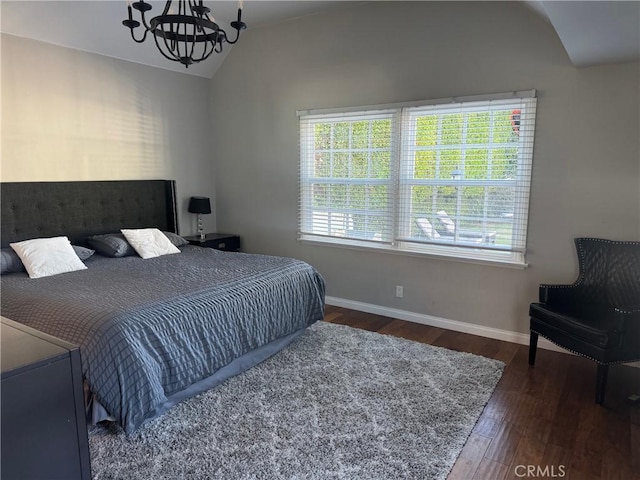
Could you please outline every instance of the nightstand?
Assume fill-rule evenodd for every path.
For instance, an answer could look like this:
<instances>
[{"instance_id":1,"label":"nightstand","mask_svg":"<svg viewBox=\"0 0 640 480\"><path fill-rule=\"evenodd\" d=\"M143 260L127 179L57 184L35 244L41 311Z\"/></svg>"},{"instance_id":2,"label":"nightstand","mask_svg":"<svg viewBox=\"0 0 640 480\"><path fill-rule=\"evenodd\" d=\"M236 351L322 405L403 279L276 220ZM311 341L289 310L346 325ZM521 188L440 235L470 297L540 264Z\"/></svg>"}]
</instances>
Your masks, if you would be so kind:
<instances>
[{"instance_id":1,"label":"nightstand","mask_svg":"<svg viewBox=\"0 0 640 480\"><path fill-rule=\"evenodd\" d=\"M240 251L240 237L236 235L220 233L207 233L203 241L199 236L188 236L184 237L190 244L225 251Z\"/></svg>"}]
</instances>

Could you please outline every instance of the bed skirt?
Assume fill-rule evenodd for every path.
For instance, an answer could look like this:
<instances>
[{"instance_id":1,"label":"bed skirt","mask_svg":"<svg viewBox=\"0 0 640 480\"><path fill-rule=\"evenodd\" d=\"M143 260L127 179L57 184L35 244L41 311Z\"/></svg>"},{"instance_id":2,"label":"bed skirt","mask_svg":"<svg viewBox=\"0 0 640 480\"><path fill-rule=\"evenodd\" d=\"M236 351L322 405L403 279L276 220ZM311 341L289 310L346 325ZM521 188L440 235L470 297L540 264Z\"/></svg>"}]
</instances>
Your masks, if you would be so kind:
<instances>
[{"instance_id":1,"label":"bed skirt","mask_svg":"<svg viewBox=\"0 0 640 480\"><path fill-rule=\"evenodd\" d=\"M275 340L267 344L257 348L237 358L227 365L220 369L212 375L197 382L184 389L169 396L166 401L156 408L151 416L145 420L143 424L150 420L159 416L178 403L217 386L229 378L242 373L270 357L286 347L301 335L309 327L305 327L293 333ZM84 383L87 418L88 424L93 425L103 421L116 421L101 404L90 390L87 382Z\"/></svg>"}]
</instances>

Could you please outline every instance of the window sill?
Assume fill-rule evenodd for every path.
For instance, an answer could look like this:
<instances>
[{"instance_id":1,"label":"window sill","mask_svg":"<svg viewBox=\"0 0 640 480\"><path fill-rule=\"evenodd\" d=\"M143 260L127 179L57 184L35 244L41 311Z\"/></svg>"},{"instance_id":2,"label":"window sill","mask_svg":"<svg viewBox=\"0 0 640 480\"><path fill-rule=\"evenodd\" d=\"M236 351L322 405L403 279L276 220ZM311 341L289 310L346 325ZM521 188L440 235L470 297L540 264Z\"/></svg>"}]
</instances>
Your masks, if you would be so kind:
<instances>
[{"instance_id":1,"label":"window sill","mask_svg":"<svg viewBox=\"0 0 640 480\"><path fill-rule=\"evenodd\" d=\"M525 269L529 265L523 260L519 260L510 252L503 253L492 251L488 254L494 258L487 258L487 249L481 253L470 248L468 252L460 252L464 249L449 246L431 245L427 247L419 246L402 246L402 241L398 244L382 244L375 242L346 239L337 239L322 237L306 236L299 237L299 241L304 244L352 249L362 251L387 253L410 256L431 258L459 262L517 269Z\"/></svg>"}]
</instances>

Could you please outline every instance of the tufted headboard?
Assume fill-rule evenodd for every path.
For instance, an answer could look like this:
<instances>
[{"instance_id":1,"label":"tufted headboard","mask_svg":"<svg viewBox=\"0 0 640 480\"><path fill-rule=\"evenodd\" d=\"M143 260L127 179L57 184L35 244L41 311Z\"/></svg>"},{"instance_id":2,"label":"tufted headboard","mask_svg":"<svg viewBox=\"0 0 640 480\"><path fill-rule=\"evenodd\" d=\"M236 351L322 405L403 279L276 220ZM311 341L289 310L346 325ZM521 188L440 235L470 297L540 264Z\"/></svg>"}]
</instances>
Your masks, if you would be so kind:
<instances>
[{"instance_id":1,"label":"tufted headboard","mask_svg":"<svg viewBox=\"0 0 640 480\"><path fill-rule=\"evenodd\" d=\"M1 245L5 248L9 243L27 239L65 235L75 244L83 244L86 237L95 234L118 232L122 228L142 228L153 227L177 233L177 222L175 180L129 180L123 181L32 182L13 182L0 184L1 227L0 231Z\"/></svg>"}]
</instances>

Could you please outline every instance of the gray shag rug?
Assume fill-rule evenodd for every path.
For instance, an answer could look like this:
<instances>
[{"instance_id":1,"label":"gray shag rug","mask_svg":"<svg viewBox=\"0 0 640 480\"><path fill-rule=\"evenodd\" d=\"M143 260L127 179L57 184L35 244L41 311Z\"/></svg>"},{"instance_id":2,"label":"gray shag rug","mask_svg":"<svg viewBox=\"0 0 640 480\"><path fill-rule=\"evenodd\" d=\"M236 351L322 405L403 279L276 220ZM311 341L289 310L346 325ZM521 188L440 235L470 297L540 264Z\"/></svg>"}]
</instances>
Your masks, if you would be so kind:
<instances>
[{"instance_id":1,"label":"gray shag rug","mask_svg":"<svg viewBox=\"0 0 640 480\"><path fill-rule=\"evenodd\" d=\"M320 322L310 328L293 344L259 365L211 390L178 404L162 416L150 421L129 437L115 425L90 427L89 438L93 479L257 479L273 480L278 479L445 479L501 376L505 364L491 359L343 326Z\"/></svg>"}]
</instances>

